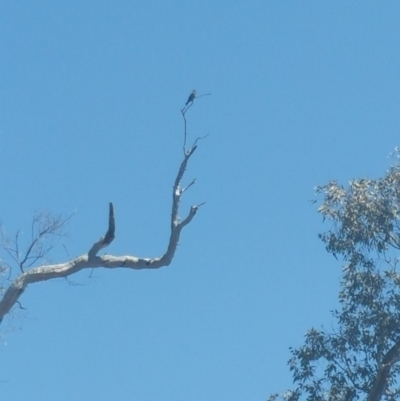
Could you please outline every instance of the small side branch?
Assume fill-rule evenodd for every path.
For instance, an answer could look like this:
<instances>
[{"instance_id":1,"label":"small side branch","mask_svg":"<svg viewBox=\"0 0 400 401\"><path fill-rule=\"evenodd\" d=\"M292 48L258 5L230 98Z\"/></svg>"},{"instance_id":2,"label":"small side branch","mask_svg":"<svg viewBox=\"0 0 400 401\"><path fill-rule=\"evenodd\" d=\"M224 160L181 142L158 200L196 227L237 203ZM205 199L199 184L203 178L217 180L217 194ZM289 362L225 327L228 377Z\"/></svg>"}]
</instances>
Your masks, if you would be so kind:
<instances>
[{"instance_id":1,"label":"small side branch","mask_svg":"<svg viewBox=\"0 0 400 401\"><path fill-rule=\"evenodd\" d=\"M92 246L88 253L89 257L90 258L95 257L100 250L106 247L111 244L111 243L115 238L115 223L114 208L112 203L110 201L109 206L109 222L108 229L104 237L103 237Z\"/></svg>"}]
</instances>

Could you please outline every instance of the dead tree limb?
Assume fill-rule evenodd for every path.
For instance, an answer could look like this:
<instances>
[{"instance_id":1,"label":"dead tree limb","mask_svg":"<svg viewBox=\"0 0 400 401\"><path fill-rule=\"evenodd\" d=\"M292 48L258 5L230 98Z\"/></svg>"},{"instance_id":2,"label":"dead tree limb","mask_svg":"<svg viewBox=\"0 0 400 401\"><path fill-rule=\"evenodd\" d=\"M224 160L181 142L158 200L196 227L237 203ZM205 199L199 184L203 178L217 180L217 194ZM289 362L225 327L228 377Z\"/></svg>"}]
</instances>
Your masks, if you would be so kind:
<instances>
[{"instance_id":1,"label":"dead tree limb","mask_svg":"<svg viewBox=\"0 0 400 401\"><path fill-rule=\"evenodd\" d=\"M103 237L92 246L88 253L89 258L96 256L99 251L104 248L111 244L115 237L115 223L114 208L112 203L110 201L109 206L109 224L108 229L104 237Z\"/></svg>"},{"instance_id":2,"label":"dead tree limb","mask_svg":"<svg viewBox=\"0 0 400 401\"><path fill-rule=\"evenodd\" d=\"M32 268L26 271L22 271L11 283L4 293L3 297L0 301L0 323L8 312L9 313L29 284L40 282L57 278L64 278L80 271L84 269L101 267L111 269L120 268L133 269L137 270L142 269L157 269L170 264L175 254L182 230L185 226L191 222L201 204L196 206L192 206L186 217L181 222L178 215L181 196L185 189L182 189L181 182L183 177L189 160L197 148L197 139L194 146L185 153L184 158L181 164L173 186L172 212L171 215L171 231L169 241L166 252L161 257L147 258L142 258L130 255L124 256L115 256L109 255L97 256L98 252L111 244L115 237L115 223L114 208L112 203L109 204L109 220L108 229L105 235L98 241L94 243L89 252L65 263L46 265ZM30 248L24 258L29 254Z\"/></svg>"}]
</instances>

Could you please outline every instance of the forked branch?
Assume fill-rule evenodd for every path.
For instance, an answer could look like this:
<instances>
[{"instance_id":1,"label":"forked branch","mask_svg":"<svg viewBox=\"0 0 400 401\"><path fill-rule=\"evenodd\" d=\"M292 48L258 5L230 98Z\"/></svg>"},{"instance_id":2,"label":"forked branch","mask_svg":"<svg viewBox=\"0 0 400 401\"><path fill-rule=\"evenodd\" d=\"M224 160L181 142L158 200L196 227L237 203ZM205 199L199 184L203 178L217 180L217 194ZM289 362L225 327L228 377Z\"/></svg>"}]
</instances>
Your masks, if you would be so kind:
<instances>
[{"instance_id":1,"label":"forked branch","mask_svg":"<svg viewBox=\"0 0 400 401\"><path fill-rule=\"evenodd\" d=\"M32 268L26 271L22 271L20 275L15 278L5 292L3 297L0 302L0 322L18 301L20 297L29 284L57 278L64 278L84 269L101 267L111 269L117 268L140 269L156 269L170 264L175 254L182 229L191 222L201 204L196 206L192 206L187 216L181 222L178 215L181 196L185 189L181 189L181 182L185 172L189 159L193 154L197 147L197 139L195 145L185 153L184 158L181 164L174 183L173 190L171 221L171 232L166 252L162 256L153 258L142 258L131 255L123 256L103 255L98 257L98 252L111 244L115 237L115 221L114 208L112 203L109 204L109 209L108 228L106 233L101 239L94 243L89 252L65 263L48 265ZM24 256L22 262L26 262L31 254L33 248L32 246Z\"/></svg>"}]
</instances>

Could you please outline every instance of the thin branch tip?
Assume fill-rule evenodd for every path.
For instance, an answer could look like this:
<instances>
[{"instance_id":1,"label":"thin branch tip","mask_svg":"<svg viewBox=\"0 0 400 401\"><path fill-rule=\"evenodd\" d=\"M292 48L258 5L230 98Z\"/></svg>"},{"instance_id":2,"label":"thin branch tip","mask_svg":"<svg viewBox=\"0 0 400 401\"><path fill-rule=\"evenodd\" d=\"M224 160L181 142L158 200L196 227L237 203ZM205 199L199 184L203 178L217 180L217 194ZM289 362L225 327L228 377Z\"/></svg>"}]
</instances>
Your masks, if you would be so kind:
<instances>
[{"instance_id":1,"label":"thin branch tip","mask_svg":"<svg viewBox=\"0 0 400 401\"><path fill-rule=\"evenodd\" d=\"M192 186L196 183L196 179L193 179L191 183L184 188L181 189L181 194L182 194L186 191Z\"/></svg>"}]
</instances>

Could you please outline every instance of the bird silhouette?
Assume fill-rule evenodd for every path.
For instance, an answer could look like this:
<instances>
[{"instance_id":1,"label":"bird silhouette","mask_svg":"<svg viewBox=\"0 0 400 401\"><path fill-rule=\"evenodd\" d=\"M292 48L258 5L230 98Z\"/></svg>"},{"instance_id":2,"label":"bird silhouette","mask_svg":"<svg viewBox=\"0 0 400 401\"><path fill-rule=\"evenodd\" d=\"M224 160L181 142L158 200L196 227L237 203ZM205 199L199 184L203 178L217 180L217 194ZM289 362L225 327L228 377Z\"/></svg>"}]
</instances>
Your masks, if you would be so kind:
<instances>
[{"instance_id":1,"label":"bird silhouette","mask_svg":"<svg viewBox=\"0 0 400 401\"><path fill-rule=\"evenodd\" d=\"M193 102L196 96L196 90L193 90L188 99L185 105L186 107L189 103L193 103Z\"/></svg>"}]
</instances>

